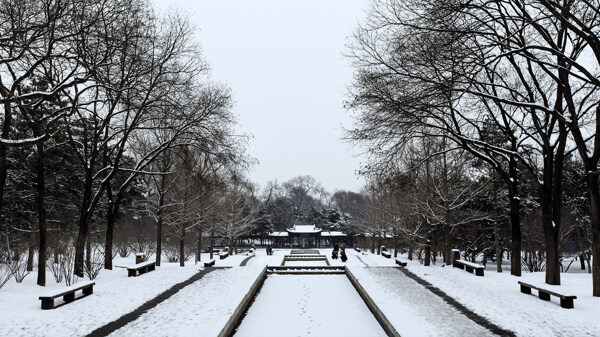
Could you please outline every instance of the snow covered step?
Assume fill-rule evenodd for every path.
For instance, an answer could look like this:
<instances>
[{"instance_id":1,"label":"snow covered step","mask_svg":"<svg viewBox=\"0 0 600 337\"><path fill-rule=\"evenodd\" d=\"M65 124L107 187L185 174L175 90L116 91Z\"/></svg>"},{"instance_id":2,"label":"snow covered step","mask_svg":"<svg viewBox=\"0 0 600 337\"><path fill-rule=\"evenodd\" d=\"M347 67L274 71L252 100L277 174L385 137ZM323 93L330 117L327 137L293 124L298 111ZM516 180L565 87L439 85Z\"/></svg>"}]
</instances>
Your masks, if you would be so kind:
<instances>
[{"instance_id":1,"label":"snow covered step","mask_svg":"<svg viewBox=\"0 0 600 337\"><path fill-rule=\"evenodd\" d=\"M346 274L346 269L342 266L268 266L268 272L272 274Z\"/></svg>"},{"instance_id":2,"label":"snow covered step","mask_svg":"<svg viewBox=\"0 0 600 337\"><path fill-rule=\"evenodd\" d=\"M327 257L324 255L286 255L285 258L290 260L295 259L324 259Z\"/></svg>"},{"instance_id":3,"label":"snow covered step","mask_svg":"<svg viewBox=\"0 0 600 337\"><path fill-rule=\"evenodd\" d=\"M314 254L319 254L321 253L317 250L292 250L291 253L293 255L297 255Z\"/></svg>"}]
</instances>

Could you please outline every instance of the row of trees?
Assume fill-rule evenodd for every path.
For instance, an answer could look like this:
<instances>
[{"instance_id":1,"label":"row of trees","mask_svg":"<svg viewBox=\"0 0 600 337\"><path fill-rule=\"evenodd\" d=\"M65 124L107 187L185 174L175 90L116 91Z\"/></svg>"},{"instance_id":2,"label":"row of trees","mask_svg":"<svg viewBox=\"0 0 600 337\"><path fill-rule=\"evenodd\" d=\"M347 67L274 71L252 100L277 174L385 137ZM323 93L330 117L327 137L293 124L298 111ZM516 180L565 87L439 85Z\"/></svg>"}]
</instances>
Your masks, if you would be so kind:
<instances>
[{"instance_id":1,"label":"row of trees","mask_svg":"<svg viewBox=\"0 0 600 337\"><path fill-rule=\"evenodd\" d=\"M523 248L527 241L540 240L545 250L546 283L560 284L561 239L566 232L563 224L568 206L577 206L581 213L570 208L572 217L587 218L587 237L583 249L591 248L593 256L593 296L600 296L600 191L598 164L600 157L600 113L598 72L600 68L600 3L596 1L550 0L521 1L517 0L485 1L374 0L367 21L357 29L348 53L355 63L357 73L347 106L357 112L357 127L348 133L351 139L368 147L371 164L365 169L376 187L388 181L401 190L420 185L424 194L408 203L421 210L418 218L408 221L418 227L424 222L440 233L437 237L445 238L472 223L497 222L490 208L495 208L510 222L511 274L520 275ZM524 232L523 221L534 221L528 217L529 195L539 204L540 229ZM481 208L483 212L460 213L465 209L473 209L485 189L501 202ZM579 188L570 186L571 200L565 202L566 180L578 178ZM448 258L448 239L444 239L444 256Z\"/></svg>"},{"instance_id":2,"label":"row of trees","mask_svg":"<svg viewBox=\"0 0 600 337\"><path fill-rule=\"evenodd\" d=\"M198 200L216 186L220 186L246 164L243 154L245 137L235 136L232 130L235 121L230 111L232 105L229 89L211 81L188 19L180 13L157 14L147 0L11 0L0 3L0 230L4 240L0 258L4 261L17 258L23 250L18 244L28 242L29 269L33 269L33 253L37 245L38 259L38 285L46 284L46 263L49 249L75 234L74 273L81 278L90 262L90 234L104 233L104 268L112 269L114 229L125 205L131 206L134 200L146 199L149 210L161 217L164 207L172 207L186 214L191 204L200 212L203 206ZM161 204L169 191L178 195L177 204ZM180 223L183 231L191 215L181 214L174 222ZM84 261L86 242L88 260Z\"/></svg>"}]
</instances>

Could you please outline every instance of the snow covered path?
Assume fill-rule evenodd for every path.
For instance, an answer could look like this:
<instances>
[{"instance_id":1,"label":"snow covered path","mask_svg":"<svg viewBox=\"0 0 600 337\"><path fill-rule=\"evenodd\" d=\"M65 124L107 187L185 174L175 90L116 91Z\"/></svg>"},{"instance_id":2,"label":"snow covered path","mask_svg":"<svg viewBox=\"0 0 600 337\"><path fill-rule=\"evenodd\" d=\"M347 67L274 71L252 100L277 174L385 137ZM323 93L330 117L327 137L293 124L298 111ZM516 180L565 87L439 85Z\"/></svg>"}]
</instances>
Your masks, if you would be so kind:
<instances>
[{"instance_id":1,"label":"snow covered path","mask_svg":"<svg viewBox=\"0 0 600 337\"><path fill-rule=\"evenodd\" d=\"M263 268L249 267L225 269L212 272L196 282L184 288L167 300L142 315L136 320L108 336L217 336L228 320L239 303L249 290L252 283L258 276Z\"/></svg>"},{"instance_id":2,"label":"snow covered path","mask_svg":"<svg viewBox=\"0 0 600 337\"><path fill-rule=\"evenodd\" d=\"M260 336L269 337L322 336L386 336L384 331L345 275L269 275L267 279L237 331L235 337L253 337Z\"/></svg>"},{"instance_id":3,"label":"snow covered path","mask_svg":"<svg viewBox=\"0 0 600 337\"><path fill-rule=\"evenodd\" d=\"M459 336L485 336L492 335L492 332L479 325L421 285L406 276L396 268L382 267L372 268L351 268L352 272L379 307L402 336L448 336L448 332L452 330L452 335Z\"/></svg>"}]
</instances>

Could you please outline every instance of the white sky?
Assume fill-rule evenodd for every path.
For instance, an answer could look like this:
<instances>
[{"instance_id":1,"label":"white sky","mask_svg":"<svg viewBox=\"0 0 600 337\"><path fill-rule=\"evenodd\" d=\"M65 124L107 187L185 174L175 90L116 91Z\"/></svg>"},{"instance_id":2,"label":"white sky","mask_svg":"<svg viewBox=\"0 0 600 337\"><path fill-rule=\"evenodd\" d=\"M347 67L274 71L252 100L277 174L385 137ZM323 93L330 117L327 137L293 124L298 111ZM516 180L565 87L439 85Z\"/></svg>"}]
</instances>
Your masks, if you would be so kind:
<instances>
[{"instance_id":1,"label":"white sky","mask_svg":"<svg viewBox=\"0 0 600 337\"><path fill-rule=\"evenodd\" d=\"M283 182L298 175L311 175L329 191L342 190L358 191L365 181L355 173L360 167L359 151L344 141L342 126L349 128L352 124L350 115L343 107L347 87L352 81L351 61L342 55L347 41L357 23L364 18L368 0L251 0L154 0L162 7L180 8L190 12L192 22L200 30L197 34L204 51L204 55L211 68L211 77L232 87L235 103L234 113L238 116L241 131L254 136L249 147L249 154L260 162L249 171L250 179L263 187L268 180Z\"/></svg>"}]
</instances>

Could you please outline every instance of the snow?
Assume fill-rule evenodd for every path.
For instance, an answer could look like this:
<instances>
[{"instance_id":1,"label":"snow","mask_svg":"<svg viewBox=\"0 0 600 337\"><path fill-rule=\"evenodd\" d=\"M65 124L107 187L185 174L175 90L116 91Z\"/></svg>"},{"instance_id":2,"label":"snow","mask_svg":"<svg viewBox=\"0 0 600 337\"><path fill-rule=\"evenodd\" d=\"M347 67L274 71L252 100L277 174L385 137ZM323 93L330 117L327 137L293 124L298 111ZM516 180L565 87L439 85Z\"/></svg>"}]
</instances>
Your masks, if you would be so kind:
<instances>
[{"instance_id":1,"label":"snow","mask_svg":"<svg viewBox=\"0 0 600 337\"><path fill-rule=\"evenodd\" d=\"M261 336L265 337L310 336L386 336L384 331L345 275L269 275L254 303L250 308L234 336L239 337L250 337Z\"/></svg>"},{"instance_id":2,"label":"snow","mask_svg":"<svg viewBox=\"0 0 600 337\"><path fill-rule=\"evenodd\" d=\"M400 253L399 258L408 263L407 270L435 286L469 309L500 327L514 332L518 336L600 336L600 299L592 296L592 275L573 268L561 275L562 285L554 287L562 293L576 296L573 309L561 309L558 298L552 297L550 302L541 300L534 295L522 294L517 281L544 284L544 273L523 273L522 277L511 276L509 270L498 274L493 263L482 277L440 263L426 267ZM185 281L203 269L203 262L209 260L208 254L203 254L201 263L186 262L185 267L163 261L155 270L136 277L127 277L127 269L103 270L95 281L94 294L52 310L41 310L40 295L66 288L63 284L56 284L51 274L46 275L48 286L44 288L35 285L37 274L31 272L20 285L11 279L0 291L0 336L82 336L134 310L176 284ZM319 336L355 335L358 330L365 336L374 336L380 333L373 330L372 317L344 275L270 275L240 328L239 335L265 336L269 334L303 336ZM216 259L215 267L232 267L212 271L114 333L113 336L184 336L191 335L216 336L220 331L265 265L278 266L291 249L275 249L271 257L261 247L243 268L238 265L249 256L235 254L223 260ZM489 335L488 331L473 322L426 288L404 275L393 261L365 250L361 253L347 248L348 262L329 259L332 266L347 266L402 336L448 336ZM323 265L326 261L286 261L285 265L302 266ZM115 258L114 266L133 266L135 258L131 256L125 259ZM269 321L268 329L254 330L258 322ZM319 253L329 255L332 249L321 249ZM81 279L78 284L89 280Z\"/></svg>"},{"instance_id":3,"label":"snow","mask_svg":"<svg viewBox=\"0 0 600 337\"><path fill-rule=\"evenodd\" d=\"M300 233L317 233L322 231L322 229L320 229L313 225L294 225L294 227L288 229L289 232Z\"/></svg>"},{"instance_id":4,"label":"snow","mask_svg":"<svg viewBox=\"0 0 600 337\"><path fill-rule=\"evenodd\" d=\"M89 333L96 328L108 323L131 311L177 283L184 281L199 271L195 267L181 268L176 264L163 262L161 267L137 277L127 277L127 270L119 268L111 271L103 270L95 281L94 294L52 310L41 310L41 302L38 297L48 292L58 291L65 288L63 284L56 284L51 274L47 273L47 287L43 288L36 285L37 274L33 273L25 278L24 282L20 284L10 282L0 290L0 336L81 336Z\"/></svg>"},{"instance_id":5,"label":"snow","mask_svg":"<svg viewBox=\"0 0 600 337\"><path fill-rule=\"evenodd\" d=\"M456 261L462 264L470 267L477 268L483 267L482 265L475 263L474 263L464 260L459 259L459 260Z\"/></svg>"},{"instance_id":6,"label":"snow","mask_svg":"<svg viewBox=\"0 0 600 337\"><path fill-rule=\"evenodd\" d=\"M82 288L91 284L92 284L96 283L92 281L81 281L74 285L65 288L50 290L45 291L47 292L40 292L40 297L52 297L59 293L75 289L77 290Z\"/></svg>"},{"instance_id":7,"label":"snow","mask_svg":"<svg viewBox=\"0 0 600 337\"><path fill-rule=\"evenodd\" d=\"M142 337L149 336L195 336L200 332L206 336L217 336L223 328L225 324L262 270L256 267L248 268L224 269L211 272L198 281L185 288L170 298L126 326L114 332L111 336L138 336Z\"/></svg>"},{"instance_id":8,"label":"snow","mask_svg":"<svg viewBox=\"0 0 600 337\"><path fill-rule=\"evenodd\" d=\"M404 275L396 268L352 268L351 271L397 330L401 336L448 336L448 331L452 331L452 335L461 336L481 336L490 335L489 331L475 323L452 307L442 299Z\"/></svg>"},{"instance_id":9,"label":"snow","mask_svg":"<svg viewBox=\"0 0 600 337\"><path fill-rule=\"evenodd\" d=\"M307 261L300 261L286 260L284 266L326 266L327 264L325 260Z\"/></svg>"},{"instance_id":10,"label":"snow","mask_svg":"<svg viewBox=\"0 0 600 337\"><path fill-rule=\"evenodd\" d=\"M322 237L332 236L336 237L341 236L346 236L346 234L342 232L338 231L325 231L321 232L321 234Z\"/></svg>"},{"instance_id":11,"label":"snow","mask_svg":"<svg viewBox=\"0 0 600 337\"><path fill-rule=\"evenodd\" d=\"M560 291L566 293L573 294L578 297L574 301L574 309L562 309L558 300L553 297L551 302L543 301L535 296L521 293L518 281L544 283L545 272L528 273L523 271L523 277L510 276L510 270L498 274L495 270L495 264L489 264L484 277L478 277L461 269L438 265L426 267L414 261L409 261L408 269L415 274L443 291L467 307L500 327L513 331L519 336L600 336L600 322L598 318L600 311L600 298L592 297L592 281L591 274L585 273L562 273Z\"/></svg>"}]
</instances>

